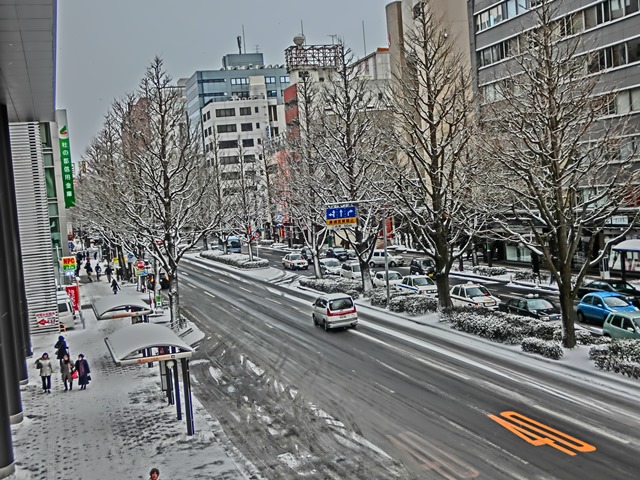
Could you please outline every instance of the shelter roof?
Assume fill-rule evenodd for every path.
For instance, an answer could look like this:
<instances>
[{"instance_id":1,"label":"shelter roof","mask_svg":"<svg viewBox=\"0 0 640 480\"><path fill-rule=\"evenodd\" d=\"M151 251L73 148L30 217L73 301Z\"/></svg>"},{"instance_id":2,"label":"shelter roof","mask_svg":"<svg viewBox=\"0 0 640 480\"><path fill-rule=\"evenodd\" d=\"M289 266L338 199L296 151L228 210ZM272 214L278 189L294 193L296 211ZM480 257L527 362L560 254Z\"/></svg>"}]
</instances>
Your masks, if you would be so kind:
<instances>
[{"instance_id":1,"label":"shelter roof","mask_svg":"<svg viewBox=\"0 0 640 480\"><path fill-rule=\"evenodd\" d=\"M626 240L612 247L612 250L622 252L620 251L631 252L640 252L640 239L629 239L631 240Z\"/></svg>"},{"instance_id":2,"label":"shelter roof","mask_svg":"<svg viewBox=\"0 0 640 480\"><path fill-rule=\"evenodd\" d=\"M142 363L151 361L166 360L178 358L189 358L194 350L175 333L167 327L150 323L138 323L119 329L104 339L115 363L119 365ZM175 347L178 352L170 354L159 354L153 357L144 357L141 352L155 347Z\"/></svg>"},{"instance_id":3,"label":"shelter roof","mask_svg":"<svg viewBox=\"0 0 640 480\"><path fill-rule=\"evenodd\" d=\"M96 317L99 320L114 318L121 316L138 316L150 314L152 309L140 298L131 295L119 294L120 295L107 296L95 301L92 306ZM123 315L121 311L124 311L128 313ZM121 312L121 315L116 313ZM110 313L112 315L106 315Z\"/></svg>"}]
</instances>

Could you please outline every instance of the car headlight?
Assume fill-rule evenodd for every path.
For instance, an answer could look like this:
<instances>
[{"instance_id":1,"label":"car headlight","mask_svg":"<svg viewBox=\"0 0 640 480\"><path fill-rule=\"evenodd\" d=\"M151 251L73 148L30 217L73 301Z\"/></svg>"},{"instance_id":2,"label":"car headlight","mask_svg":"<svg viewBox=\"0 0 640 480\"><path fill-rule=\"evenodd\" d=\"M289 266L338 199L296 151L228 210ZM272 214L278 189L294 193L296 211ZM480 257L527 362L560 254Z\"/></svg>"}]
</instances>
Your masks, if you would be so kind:
<instances>
[{"instance_id":1,"label":"car headlight","mask_svg":"<svg viewBox=\"0 0 640 480\"><path fill-rule=\"evenodd\" d=\"M550 320L550 317L545 315L546 316L541 316L538 318L542 321L546 321L545 322Z\"/></svg>"}]
</instances>

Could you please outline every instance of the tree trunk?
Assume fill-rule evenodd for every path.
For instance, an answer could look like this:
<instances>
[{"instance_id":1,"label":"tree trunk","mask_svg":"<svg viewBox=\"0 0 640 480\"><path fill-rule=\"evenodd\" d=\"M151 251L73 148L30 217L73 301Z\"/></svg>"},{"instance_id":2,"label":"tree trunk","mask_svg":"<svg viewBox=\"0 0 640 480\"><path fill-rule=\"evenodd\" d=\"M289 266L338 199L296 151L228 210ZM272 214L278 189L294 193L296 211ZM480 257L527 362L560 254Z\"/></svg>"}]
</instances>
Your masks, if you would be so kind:
<instances>
[{"instance_id":1,"label":"tree trunk","mask_svg":"<svg viewBox=\"0 0 640 480\"><path fill-rule=\"evenodd\" d=\"M179 295L178 272L176 269L170 273L169 297L170 323L172 329L181 329L185 327L183 320L180 315L180 310L179 306L180 302Z\"/></svg>"},{"instance_id":2,"label":"tree trunk","mask_svg":"<svg viewBox=\"0 0 640 480\"><path fill-rule=\"evenodd\" d=\"M449 280L447 274L443 273L439 269L434 276L436 285L438 289L438 303L440 308L444 309L448 309L452 307L451 297L450 296Z\"/></svg>"},{"instance_id":3,"label":"tree trunk","mask_svg":"<svg viewBox=\"0 0 640 480\"><path fill-rule=\"evenodd\" d=\"M359 261L362 277L363 292L367 292L373 289L369 266L365 260L361 259Z\"/></svg>"},{"instance_id":4,"label":"tree trunk","mask_svg":"<svg viewBox=\"0 0 640 480\"><path fill-rule=\"evenodd\" d=\"M562 343L565 348L574 348L576 345L574 318L574 306L573 297L571 294L571 271L569 265L563 265L561 273L562 279L561 283L559 285L559 293L562 316L562 322L563 330Z\"/></svg>"}]
</instances>

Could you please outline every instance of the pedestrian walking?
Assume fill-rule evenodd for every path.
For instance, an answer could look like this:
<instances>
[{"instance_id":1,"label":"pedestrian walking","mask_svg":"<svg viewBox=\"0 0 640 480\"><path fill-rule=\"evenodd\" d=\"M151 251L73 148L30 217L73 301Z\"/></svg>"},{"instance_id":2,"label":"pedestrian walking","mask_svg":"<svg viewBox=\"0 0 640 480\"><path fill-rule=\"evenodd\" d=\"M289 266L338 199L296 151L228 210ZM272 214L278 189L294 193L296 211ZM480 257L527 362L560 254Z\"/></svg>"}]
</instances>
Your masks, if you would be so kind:
<instances>
[{"instance_id":1,"label":"pedestrian walking","mask_svg":"<svg viewBox=\"0 0 640 480\"><path fill-rule=\"evenodd\" d=\"M48 353L45 352L36 362L35 364L39 371L42 382L43 393L51 393L51 376L53 372L53 367L49 358Z\"/></svg>"},{"instance_id":2,"label":"pedestrian walking","mask_svg":"<svg viewBox=\"0 0 640 480\"><path fill-rule=\"evenodd\" d=\"M65 336L59 335L58 340L54 346L56 350L56 357L59 361L61 365L62 361L62 360L65 355L69 355L69 351L68 346L64 337Z\"/></svg>"},{"instance_id":3,"label":"pedestrian walking","mask_svg":"<svg viewBox=\"0 0 640 480\"><path fill-rule=\"evenodd\" d=\"M108 282L111 283L111 278L113 274L113 270L111 266L109 265L107 265L105 269L105 273L107 277Z\"/></svg>"},{"instance_id":4,"label":"pedestrian walking","mask_svg":"<svg viewBox=\"0 0 640 480\"><path fill-rule=\"evenodd\" d=\"M102 269L101 268L100 264L98 263L95 268L96 278L97 281L100 281L100 277Z\"/></svg>"},{"instance_id":5,"label":"pedestrian walking","mask_svg":"<svg viewBox=\"0 0 640 480\"><path fill-rule=\"evenodd\" d=\"M87 274L90 283L91 282L92 282L91 274L93 271L93 269L89 260L88 259L84 267Z\"/></svg>"},{"instance_id":6,"label":"pedestrian walking","mask_svg":"<svg viewBox=\"0 0 640 480\"><path fill-rule=\"evenodd\" d=\"M88 384L91 379L90 374L90 368L88 363L83 354L79 354L78 359L75 363L75 368L78 373L78 383L80 386L80 390L85 390Z\"/></svg>"},{"instance_id":7,"label":"pedestrian walking","mask_svg":"<svg viewBox=\"0 0 640 480\"><path fill-rule=\"evenodd\" d=\"M111 285L114 295L117 294L118 290L120 290L121 289L115 278L113 278Z\"/></svg>"},{"instance_id":8,"label":"pedestrian walking","mask_svg":"<svg viewBox=\"0 0 640 480\"><path fill-rule=\"evenodd\" d=\"M151 469L150 474L149 480L159 480L159 476L160 472L159 469L154 467L154 468Z\"/></svg>"},{"instance_id":9,"label":"pedestrian walking","mask_svg":"<svg viewBox=\"0 0 640 480\"><path fill-rule=\"evenodd\" d=\"M66 353L61 361L61 374L62 380L64 384L64 391L68 391L72 390L73 384L73 380L79 376L75 368L74 362L70 358Z\"/></svg>"}]
</instances>

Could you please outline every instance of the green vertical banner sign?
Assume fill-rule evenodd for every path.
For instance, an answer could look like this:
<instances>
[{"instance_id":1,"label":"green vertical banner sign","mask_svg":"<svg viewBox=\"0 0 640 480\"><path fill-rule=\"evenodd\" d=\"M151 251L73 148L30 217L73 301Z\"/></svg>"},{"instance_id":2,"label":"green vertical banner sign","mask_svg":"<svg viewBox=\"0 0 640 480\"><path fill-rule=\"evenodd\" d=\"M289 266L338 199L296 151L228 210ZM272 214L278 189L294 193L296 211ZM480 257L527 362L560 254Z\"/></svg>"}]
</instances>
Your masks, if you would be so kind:
<instances>
[{"instance_id":1,"label":"green vertical banner sign","mask_svg":"<svg viewBox=\"0 0 640 480\"><path fill-rule=\"evenodd\" d=\"M75 206L75 196L73 172L73 167L71 159L69 135L68 131L66 110L56 110L56 121L59 129L58 132L59 136L60 154L62 169L62 178L65 207L68 208Z\"/></svg>"}]
</instances>

